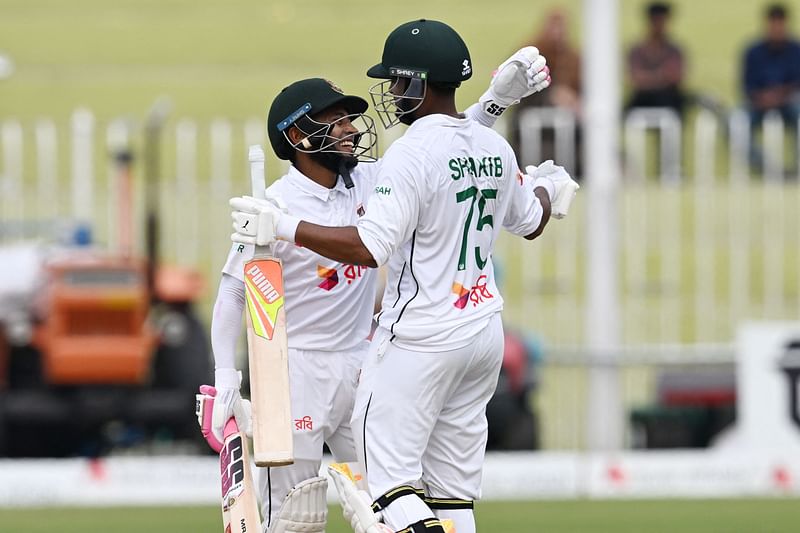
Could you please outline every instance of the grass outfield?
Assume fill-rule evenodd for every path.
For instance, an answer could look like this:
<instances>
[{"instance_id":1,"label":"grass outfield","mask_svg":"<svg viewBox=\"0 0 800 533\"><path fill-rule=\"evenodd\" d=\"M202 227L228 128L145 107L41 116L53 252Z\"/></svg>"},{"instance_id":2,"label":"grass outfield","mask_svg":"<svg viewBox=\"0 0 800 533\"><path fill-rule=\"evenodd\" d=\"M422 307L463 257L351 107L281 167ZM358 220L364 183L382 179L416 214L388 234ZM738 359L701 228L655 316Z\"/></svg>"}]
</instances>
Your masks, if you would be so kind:
<instances>
[{"instance_id":1,"label":"grass outfield","mask_svg":"<svg viewBox=\"0 0 800 533\"><path fill-rule=\"evenodd\" d=\"M490 502L480 503L476 512L479 531L486 533L580 533L656 533L660 532L703 533L777 533L798 531L800 523L800 501L792 499L771 499L767 500L698 500L622 501ZM219 510L213 507L180 507L176 508L145 508L0 510L0 528L3 532L50 533L89 533L111 531L115 533L187 533L214 532L220 529ZM347 533L351 531L344 523L338 508L332 508L328 533Z\"/></svg>"},{"instance_id":2,"label":"grass outfield","mask_svg":"<svg viewBox=\"0 0 800 533\"><path fill-rule=\"evenodd\" d=\"M0 118L66 117L76 106L87 105L102 119L132 113L143 113L157 95L170 94L175 105L175 116L193 116L202 120L216 116L243 117L260 114L279 88L300 77L320 75L334 79L343 89L365 95L368 84L364 70L378 60L386 34L401 22L421 17L443 19L458 29L470 46L476 75L460 92L461 104L471 103L482 91L493 67L538 31L548 10L557 5L570 14L573 39L577 42L582 24L582 0L506 0L488 3L481 0L406 0L401 3L352 0L346 2L271 0L114 0L0 0L0 51L7 52L17 65L15 76L0 82ZM694 90L712 92L729 104L739 99L739 58L744 45L760 31L764 0L673 0L676 10L673 27L675 38L685 47L688 59L687 85ZM621 44L624 50L643 33L642 9L647 0L619 0ZM798 26L798 16L790 24Z\"/></svg>"}]
</instances>

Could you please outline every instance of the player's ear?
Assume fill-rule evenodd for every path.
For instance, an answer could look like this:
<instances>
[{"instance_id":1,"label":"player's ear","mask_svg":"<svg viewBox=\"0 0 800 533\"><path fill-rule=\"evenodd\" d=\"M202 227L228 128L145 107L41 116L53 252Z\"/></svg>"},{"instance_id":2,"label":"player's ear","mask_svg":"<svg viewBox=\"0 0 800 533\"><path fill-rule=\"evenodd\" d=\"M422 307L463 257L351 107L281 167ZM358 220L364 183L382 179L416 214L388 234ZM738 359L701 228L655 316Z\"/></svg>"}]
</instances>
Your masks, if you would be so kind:
<instances>
[{"instance_id":1,"label":"player's ear","mask_svg":"<svg viewBox=\"0 0 800 533\"><path fill-rule=\"evenodd\" d=\"M311 144L306 135L302 132L297 128L297 127L293 126L288 130L287 135L291 144L297 146L298 143L306 149L311 149Z\"/></svg>"},{"instance_id":2,"label":"player's ear","mask_svg":"<svg viewBox=\"0 0 800 533\"><path fill-rule=\"evenodd\" d=\"M287 132L288 140L294 145L301 141L303 135L296 126L291 126Z\"/></svg>"}]
</instances>

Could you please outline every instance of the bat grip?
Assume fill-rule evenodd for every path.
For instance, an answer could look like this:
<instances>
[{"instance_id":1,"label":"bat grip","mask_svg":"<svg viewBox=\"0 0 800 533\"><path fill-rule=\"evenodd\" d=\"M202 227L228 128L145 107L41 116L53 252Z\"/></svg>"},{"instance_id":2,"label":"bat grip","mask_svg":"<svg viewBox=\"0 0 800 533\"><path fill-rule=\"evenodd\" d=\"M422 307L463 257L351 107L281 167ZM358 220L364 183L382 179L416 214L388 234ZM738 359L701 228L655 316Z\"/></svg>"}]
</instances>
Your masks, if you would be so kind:
<instances>
[{"instance_id":1,"label":"bat grip","mask_svg":"<svg viewBox=\"0 0 800 533\"><path fill-rule=\"evenodd\" d=\"M261 199L265 199L265 187L264 166L265 158L263 150L260 145L250 145L248 153L248 157L250 164L251 192L254 198Z\"/></svg>"},{"instance_id":2,"label":"bat grip","mask_svg":"<svg viewBox=\"0 0 800 533\"><path fill-rule=\"evenodd\" d=\"M223 434L225 440L231 435L239 432L239 428L234 417L231 417L227 422L224 427Z\"/></svg>"}]
</instances>

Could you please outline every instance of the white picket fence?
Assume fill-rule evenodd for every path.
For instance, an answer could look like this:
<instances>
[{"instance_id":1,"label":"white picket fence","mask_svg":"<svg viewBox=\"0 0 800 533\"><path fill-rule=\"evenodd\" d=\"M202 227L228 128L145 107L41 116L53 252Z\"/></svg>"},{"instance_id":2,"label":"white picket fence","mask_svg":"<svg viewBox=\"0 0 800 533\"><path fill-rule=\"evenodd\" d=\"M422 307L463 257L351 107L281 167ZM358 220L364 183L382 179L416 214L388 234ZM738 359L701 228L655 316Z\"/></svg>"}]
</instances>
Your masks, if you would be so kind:
<instances>
[{"instance_id":1,"label":"white picket fence","mask_svg":"<svg viewBox=\"0 0 800 533\"><path fill-rule=\"evenodd\" d=\"M797 178L783 176L783 150L790 137L777 115L768 117L762 131L767 157L764 177L749 175L746 150L751 135L746 115L736 111L724 120L703 109L686 126L666 110L632 112L625 120L622 139L624 176L617 200L619 316L622 332L621 358L613 364L649 368L622 380L625 405L634 405L652 398L655 364L729 363L736 325L746 319L797 319L800 309L800 192ZM68 228L77 221L90 224L98 247L119 248L120 215L118 171L111 154L126 145L134 152L134 247L143 251L143 186L141 156L142 126L126 118L99 123L88 110L77 110L67 125L44 119L30 123L0 118L0 242L11 242L42 233L42 228ZM161 258L196 268L206 275L209 287L202 305L207 318L220 268L229 249L228 197L248 191L246 146L266 142L262 118L234 121L221 118L205 123L190 119L169 120L162 133L159 196L161 219ZM554 221L542 237L532 243L504 236L494 257L502 270L507 324L541 338L546 348L548 372L565 372L559 382L574 380L576 387L584 386L587 276L587 211L585 182L567 219ZM561 109L525 110L522 123L520 156L524 163L540 162L542 128L553 127L556 160L574 170L578 154L574 141L578 120ZM577 403L572 424L565 428L556 409L545 422L550 447L581 448L585 400L558 400L561 390L540 399L546 405ZM273 158L266 167L272 179L287 167ZM381 149L393 140L384 133ZM507 131L508 122L497 125Z\"/></svg>"},{"instance_id":2,"label":"white picket fence","mask_svg":"<svg viewBox=\"0 0 800 533\"><path fill-rule=\"evenodd\" d=\"M624 181L618 200L619 278L623 341L625 345L730 342L737 323L746 318L780 319L797 317L800 307L799 277L800 219L797 180L785 181L781 156L786 134L778 116L768 117L762 132L768 156L764 179L749 176L746 154L750 133L746 115L734 112L723 125L709 111L701 111L689 128L683 128L675 115L661 110L639 110L629 115L624 124ZM90 223L98 245L113 249L119 246L119 212L117 170L111 154L122 146L130 146L138 157L142 143L139 124L121 119L99 124L88 110L78 110L64 126L45 119L28 124L9 119L0 122L0 232L5 243L37 232L55 219ZM187 118L168 123L163 132L159 187L162 222L162 257L203 271L212 286L228 248L227 198L247 190L246 146L266 141L260 118L241 122L219 119L204 124ZM579 195L569 218L554 222L542 238L533 244L505 238L496 256L505 276L508 321L524 329L538 332L553 346L574 348L583 345L586 283L585 232L587 225L585 195ZM527 110L522 118L522 161L539 162L543 127L555 127L555 157L569 169L575 169L575 118L562 109ZM135 244L142 250L142 165L135 162ZM274 159L267 166L273 179L286 168ZM660 131L660 145L648 140L648 131ZM660 163L653 176L646 175L656 154ZM690 163L682 154L684 146L694 154ZM382 147L392 140L384 137Z\"/></svg>"}]
</instances>

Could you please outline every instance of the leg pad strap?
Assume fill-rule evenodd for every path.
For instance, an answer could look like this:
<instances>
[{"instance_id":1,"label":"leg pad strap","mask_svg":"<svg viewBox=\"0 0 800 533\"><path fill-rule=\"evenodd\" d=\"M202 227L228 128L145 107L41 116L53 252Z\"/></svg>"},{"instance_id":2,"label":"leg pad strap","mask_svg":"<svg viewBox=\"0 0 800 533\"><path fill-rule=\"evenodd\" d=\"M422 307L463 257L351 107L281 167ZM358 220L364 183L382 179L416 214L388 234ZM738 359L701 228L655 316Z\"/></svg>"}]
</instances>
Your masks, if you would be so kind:
<instances>
[{"instance_id":1,"label":"leg pad strap","mask_svg":"<svg viewBox=\"0 0 800 533\"><path fill-rule=\"evenodd\" d=\"M425 519L411 524L404 529L399 531L398 533L445 533L445 530L441 521L437 519Z\"/></svg>"}]
</instances>

